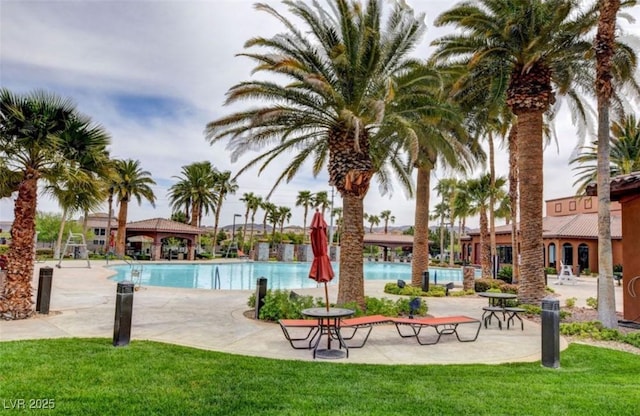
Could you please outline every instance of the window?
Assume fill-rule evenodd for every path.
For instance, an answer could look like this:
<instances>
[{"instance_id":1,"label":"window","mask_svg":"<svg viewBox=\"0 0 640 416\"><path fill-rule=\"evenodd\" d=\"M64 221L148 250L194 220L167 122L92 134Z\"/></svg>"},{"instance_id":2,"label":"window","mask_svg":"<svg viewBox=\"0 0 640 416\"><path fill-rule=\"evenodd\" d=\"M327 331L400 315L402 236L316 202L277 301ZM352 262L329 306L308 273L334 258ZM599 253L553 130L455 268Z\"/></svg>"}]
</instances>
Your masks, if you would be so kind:
<instances>
[{"instance_id":1,"label":"window","mask_svg":"<svg viewBox=\"0 0 640 416\"><path fill-rule=\"evenodd\" d=\"M555 206L555 212L558 213L562 212L562 204L560 203L556 203Z\"/></svg>"},{"instance_id":2,"label":"window","mask_svg":"<svg viewBox=\"0 0 640 416\"><path fill-rule=\"evenodd\" d=\"M584 208L587 209L591 209L592 207L592 199L590 198L584 200Z\"/></svg>"},{"instance_id":3,"label":"window","mask_svg":"<svg viewBox=\"0 0 640 416\"><path fill-rule=\"evenodd\" d=\"M550 243L548 249L548 263L549 267L556 267L556 248L555 243Z\"/></svg>"},{"instance_id":4,"label":"window","mask_svg":"<svg viewBox=\"0 0 640 416\"><path fill-rule=\"evenodd\" d=\"M572 244L568 243L564 243L563 246L563 261L564 265L573 265L573 248Z\"/></svg>"},{"instance_id":5,"label":"window","mask_svg":"<svg viewBox=\"0 0 640 416\"><path fill-rule=\"evenodd\" d=\"M578 246L578 264L580 268L579 270L581 271L587 269L589 269L589 247L585 244L583 243Z\"/></svg>"},{"instance_id":6,"label":"window","mask_svg":"<svg viewBox=\"0 0 640 416\"><path fill-rule=\"evenodd\" d=\"M575 211L576 209L576 202L574 201L570 201L569 204L569 211Z\"/></svg>"}]
</instances>

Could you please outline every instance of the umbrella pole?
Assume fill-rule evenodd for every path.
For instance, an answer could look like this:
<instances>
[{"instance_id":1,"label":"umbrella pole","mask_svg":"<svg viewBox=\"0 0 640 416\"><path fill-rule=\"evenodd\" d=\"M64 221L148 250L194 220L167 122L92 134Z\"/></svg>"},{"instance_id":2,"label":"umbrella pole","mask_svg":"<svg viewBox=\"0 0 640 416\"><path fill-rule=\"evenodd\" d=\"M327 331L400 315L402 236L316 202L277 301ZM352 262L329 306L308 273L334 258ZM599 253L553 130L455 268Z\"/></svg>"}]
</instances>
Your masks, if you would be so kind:
<instances>
[{"instance_id":1,"label":"umbrella pole","mask_svg":"<svg viewBox=\"0 0 640 416\"><path fill-rule=\"evenodd\" d=\"M326 307L328 313L329 311L329 300L327 284L328 283L324 282L325 295L326 303Z\"/></svg>"}]
</instances>

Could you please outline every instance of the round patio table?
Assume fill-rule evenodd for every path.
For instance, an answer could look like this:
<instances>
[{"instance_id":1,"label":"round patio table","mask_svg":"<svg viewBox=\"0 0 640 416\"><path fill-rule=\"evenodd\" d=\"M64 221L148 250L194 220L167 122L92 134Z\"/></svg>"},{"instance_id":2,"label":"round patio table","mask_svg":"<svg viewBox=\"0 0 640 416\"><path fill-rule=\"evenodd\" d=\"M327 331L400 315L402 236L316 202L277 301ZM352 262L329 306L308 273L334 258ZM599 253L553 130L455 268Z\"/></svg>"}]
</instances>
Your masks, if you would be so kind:
<instances>
[{"instance_id":1,"label":"round patio table","mask_svg":"<svg viewBox=\"0 0 640 416\"><path fill-rule=\"evenodd\" d=\"M336 359L346 357L348 358L348 347L341 335L340 330L341 318L352 316L355 313L354 310L343 308L321 308L311 308L302 310L301 313L305 316L317 319L320 330L319 334L313 349L313 358ZM327 335L327 348L318 348L323 335ZM337 339L340 349L331 349L331 343L332 339Z\"/></svg>"},{"instance_id":2,"label":"round patio table","mask_svg":"<svg viewBox=\"0 0 640 416\"><path fill-rule=\"evenodd\" d=\"M512 293L492 292L480 292L477 296L489 298L489 306L499 306L504 308L507 300L517 299L517 295Z\"/></svg>"}]
</instances>

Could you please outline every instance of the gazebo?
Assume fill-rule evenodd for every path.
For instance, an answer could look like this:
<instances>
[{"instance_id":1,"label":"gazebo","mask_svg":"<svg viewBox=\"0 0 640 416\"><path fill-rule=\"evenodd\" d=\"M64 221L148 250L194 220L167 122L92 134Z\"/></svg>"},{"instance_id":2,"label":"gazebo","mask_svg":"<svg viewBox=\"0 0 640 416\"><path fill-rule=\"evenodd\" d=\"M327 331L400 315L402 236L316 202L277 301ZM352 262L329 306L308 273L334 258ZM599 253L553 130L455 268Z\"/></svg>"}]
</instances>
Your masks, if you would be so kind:
<instances>
[{"instance_id":1,"label":"gazebo","mask_svg":"<svg viewBox=\"0 0 640 416\"><path fill-rule=\"evenodd\" d=\"M162 239L173 237L187 241L187 260L195 260L195 245L197 237L205 232L201 228L182 223L161 218L151 219L128 223L126 227L126 237L129 242L133 241L148 242L151 244L151 260L158 260L162 259Z\"/></svg>"},{"instance_id":2,"label":"gazebo","mask_svg":"<svg viewBox=\"0 0 640 416\"><path fill-rule=\"evenodd\" d=\"M612 178L610 188L610 196L612 201L619 201L622 207L622 234L624 243L622 251L623 265L623 315L625 320L640 323L640 250L636 237L640 235L640 171ZM597 185L591 183L586 190L588 195L597 195Z\"/></svg>"}]
</instances>

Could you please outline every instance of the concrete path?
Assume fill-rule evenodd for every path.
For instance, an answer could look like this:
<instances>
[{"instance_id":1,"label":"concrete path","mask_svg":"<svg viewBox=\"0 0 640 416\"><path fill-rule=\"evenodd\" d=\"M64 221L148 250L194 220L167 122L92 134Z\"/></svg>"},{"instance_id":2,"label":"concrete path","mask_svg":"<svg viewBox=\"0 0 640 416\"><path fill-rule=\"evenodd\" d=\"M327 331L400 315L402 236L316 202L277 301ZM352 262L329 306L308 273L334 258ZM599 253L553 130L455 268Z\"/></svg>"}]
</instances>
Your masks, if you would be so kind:
<instances>
[{"instance_id":1,"label":"concrete path","mask_svg":"<svg viewBox=\"0 0 640 416\"><path fill-rule=\"evenodd\" d=\"M252 291L222 291L152 287L146 286L134 293L131 340L151 340L237 354L283 359L313 360L309 350L293 350L285 339L279 325L246 318L244 314L249 308L246 303ZM114 273L102 262L92 261L92 269L63 264L61 269L54 268L50 314L19 321L0 321L0 341L69 337L96 337L113 338L116 292L116 283L108 279ZM348 363L402 364L498 363L524 361L539 361L541 357L541 329L538 324L525 320L523 332L519 327L500 330L495 326L481 329L476 342L460 343L452 336L443 336L438 345L422 346L412 339L399 338L394 325L382 325L374 328L365 347L361 349L351 349L349 358L334 361ZM467 315L479 319L488 300L478 297L427 298L429 314L436 316ZM579 278L576 285L557 285L550 281L550 285L559 293L562 306L566 298L577 297L577 306L585 306L587 297L596 297L596 284L594 278ZM384 282L366 282L366 296L396 298L383 292ZM301 294L324 297L322 288L295 291ZM38 263L34 275L34 287L37 287L38 269L43 266L53 267L55 263ZM330 285L329 295L332 300L337 298L337 285ZM616 287L617 303L621 304L620 288ZM567 343L561 339L561 348L566 349Z\"/></svg>"}]
</instances>

